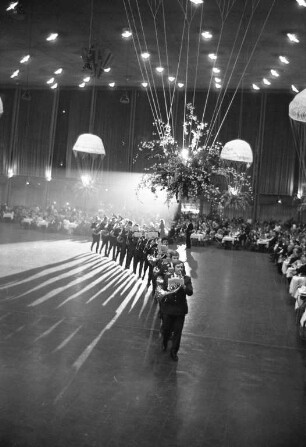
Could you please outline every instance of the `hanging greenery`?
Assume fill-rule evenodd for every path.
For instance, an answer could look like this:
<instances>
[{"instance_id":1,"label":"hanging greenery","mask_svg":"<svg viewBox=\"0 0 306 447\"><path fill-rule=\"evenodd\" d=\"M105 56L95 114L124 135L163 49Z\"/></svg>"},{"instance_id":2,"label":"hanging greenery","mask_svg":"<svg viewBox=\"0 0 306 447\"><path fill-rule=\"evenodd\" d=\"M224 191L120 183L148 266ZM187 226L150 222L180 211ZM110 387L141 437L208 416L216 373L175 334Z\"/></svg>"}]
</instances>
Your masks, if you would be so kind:
<instances>
[{"instance_id":1,"label":"hanging greenery","mask_svg":"<svg viewBox=\"0 0 306 447\"><path fill-rule=\"evenodd\" d=\"M153 165L147 169L148 173L144 174L137 189L149 188L154 194L160 189L166 190L168 199L175 198L179 200L195 200L200 199L208 201L212 206L216 207L220 204L225 207L233 204L237 207L244 207L252 201L252 194L250 177L238 167L227 165L220 157L222 146L218 141L212 145L204 144L207 136L207 124L199 122L192 105L188 104L184 129L184 147L179 147L178 143L174 140L170 126L159 122L159 128L162 128L162 137L148 141L142 142L139 148L140 153L144 152L147 157L153 160Z\"/></svg>"}]
</instances>

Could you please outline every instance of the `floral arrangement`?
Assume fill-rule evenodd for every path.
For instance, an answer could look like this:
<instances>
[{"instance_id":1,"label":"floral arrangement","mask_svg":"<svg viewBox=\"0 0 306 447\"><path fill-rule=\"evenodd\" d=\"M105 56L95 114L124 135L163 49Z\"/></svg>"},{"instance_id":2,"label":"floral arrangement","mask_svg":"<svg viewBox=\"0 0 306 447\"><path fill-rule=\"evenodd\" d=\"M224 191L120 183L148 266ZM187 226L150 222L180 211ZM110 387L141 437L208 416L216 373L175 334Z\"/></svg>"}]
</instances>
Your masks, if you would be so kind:
<instances>
[{"instance_id":1,"label":"floral arrangement","mask_svg":"<svg viewBox=\"0 0 306 447\"><path fill-rule=\"evenodd\" d=\"M185 148L180 147L173 137L170 125L159 123L159 137L150 141L141 142L139 149L140 153L146 151L148 158L153 160L153 165L147 169L148 173L144 174L137 189L148 188L155 194L159 189L166 191L169 200L175 197L177 201L203 199L211 203L225 207L234 204L238 207L246 207L252 201L252 190L249 175L238 166L232 163L227 163L219 157L222 147L222 143L207 144L208 125L199 121L194 112L194 107L188 103L187 107L186 120L184 124L184 132Z\"/></svg>"}]
</instances>

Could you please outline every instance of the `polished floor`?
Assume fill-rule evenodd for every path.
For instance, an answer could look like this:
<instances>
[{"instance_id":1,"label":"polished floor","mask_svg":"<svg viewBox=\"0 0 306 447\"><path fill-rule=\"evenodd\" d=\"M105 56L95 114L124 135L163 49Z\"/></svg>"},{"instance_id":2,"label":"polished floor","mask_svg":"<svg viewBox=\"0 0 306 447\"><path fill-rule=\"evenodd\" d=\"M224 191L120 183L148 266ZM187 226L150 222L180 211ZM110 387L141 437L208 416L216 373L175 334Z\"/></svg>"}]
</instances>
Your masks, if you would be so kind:
<instances>
[{"instance_id":1,"label":"polished floor","mask_svg":"<svg viewBox=\"0 0 306 447\"><path fill-rule=\"evenodd\" d=\"M130 272L120 269L116 263L89 251L90 242L21 229L15 224L0 223L0 446L33 447L76 447L80 446L123 447L306 447L306 347L297 336L292 299L288 295L286 285L265 253L225 250L214 247L195 247L187 255L183 246L178 247L193 281L194 295L189 298L189 313L186 320L178 363L173 362L167 353L161 352L156 305L150 297L150 290Z\"/></svg>"}]
</instances>

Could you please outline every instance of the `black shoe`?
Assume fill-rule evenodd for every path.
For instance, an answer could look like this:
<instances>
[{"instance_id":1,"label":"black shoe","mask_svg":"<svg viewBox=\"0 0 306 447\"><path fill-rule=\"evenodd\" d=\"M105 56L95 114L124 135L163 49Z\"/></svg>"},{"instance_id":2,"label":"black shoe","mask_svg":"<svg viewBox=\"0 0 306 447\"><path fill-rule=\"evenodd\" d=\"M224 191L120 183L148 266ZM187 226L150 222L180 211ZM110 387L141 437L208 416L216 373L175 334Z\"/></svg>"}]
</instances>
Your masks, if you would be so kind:
<instances>
[{"instance_id":1,"label":"black shoe","mask_svg":"<svg viewBox=\"0 0 306 447\"><path fill-rule=\"evenodd\" d=\"M170 355L171 357L174 361L178 361L178 357L176 353L175 352L171 350Z\"/></svg>"}]
</instances>

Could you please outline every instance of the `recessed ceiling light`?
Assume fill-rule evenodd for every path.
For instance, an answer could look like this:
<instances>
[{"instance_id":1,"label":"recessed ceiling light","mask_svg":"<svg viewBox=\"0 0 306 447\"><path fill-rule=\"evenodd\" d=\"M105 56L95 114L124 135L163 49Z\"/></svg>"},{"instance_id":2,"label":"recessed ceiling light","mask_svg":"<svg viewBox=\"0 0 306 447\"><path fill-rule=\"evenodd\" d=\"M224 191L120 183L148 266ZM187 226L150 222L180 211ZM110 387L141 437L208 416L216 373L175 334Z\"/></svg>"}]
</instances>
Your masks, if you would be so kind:
<instances>
[{"instance_id":1,"label":"recessed ceiling light","mask_svg":"<svg viewBox=\"0 0 306 447\"><path fill-rule=\"evenodd\" d=\"M215 67L212 69L213 73L218 73L216 74L220 73L221 70L219 68Z\"/></svg>"},{"instance_id":2,"label":"recessed ceiling light","mask_svg":"<svg viewBox=\"0 0 306 447\"><path fill-rule=\"evenodd\" d=\"M58 85L59 84L55 83L51 86L51 89L56 89Z\"/></svg>"},{"instance_id":3,"label":"recessed ceiling light","mask_svg":"<svg viewBox=\"0 0 306 447\"><path fill-rule=\"evenodd\" d=\"M111 68L112 67L107 67L102 70L107 73L110 72Z\"/></svg>"},{"instance_id":4,"label":"recessed ceiling light","mask_svg":"<svg viewBox=\"0 0 306 447\"><path fill-rule=\"evenodd\" d=\"M300 42L296 35L297 34L287 33L288 38L291 42L298 43Z\"/></svg>"},{"instance_id":5,"label":"recessed ceiling light","mask_svg":"<svg viewBox=\"0 0 306 447\"><path fill-rule=\"evenodd\" d=\"M204 3L203 2L203 0L190 0L190 2L196 4L196 5Z\"/></svg>"},{"instance_id":6,"label":"recessed ceiling light","mask_svg":"<svg viewBox=\"0 0 306 447\"><path fill-rule=\"evenodd\" d=\"M28 62L29 58L30 60L30 55L27 55L23 57L20 61L20 63L23 63L21 64Z\"/></svg>"},{"instance_id":7,"label":"recessed ceiling light","mask_svg":"<svg viewBox=\"0 0 306 447\"><path fill-rule=\"evenodd\" d=\"M17 77L19 74L19 69L18 69L14 71L10 77L13 78Z\"/></svg>"},{"instance_id":8,"label":"recessed ceiling light","mask_svg":"<svg viewBox=\"0 0 306 447\"><path fill-rule=\"evenodd\" d=\"M115 82L111 82L110 84L109 82L109 86L112 88L115 87Z\"/></svg>"},{"instance_id":9,"label":"recessed ceiling light","mask_svg":"<svg viewBox=\"0 0 306 447\"><path fill-rule=\"evenodd\" d=\"M183 88L184 86L184 84L183 83L179 83L177 84L179 88Z\"/></svg>"},{"instance_id":10,"label":"recessed ceiling light","mask_svg":"<svg viewBox=\"0 0 306 447\"><path fill-rule=\"evenodd\" d=\"M169 82L174 82L175 81L175 77L171 76L168 77Z\"/></svg>"},{"instance_id":11,"label":"recessed ceiling light","mask_svg":"<svg viewBox=\"0 0 306 447\"><path fill-rule=\"evenodd\" d=\"M223 86L219 83L215 83L215 87L219 89Z\"/></svg>"},{"instance_id":12,"label":"recessed ceiling light","mask_svg":"<svg viewBox=\"0 0 306 447\"><path fill-rule=\"evenodd\" d=\"M254 90L260 90L260 87L258 86L254 83L253 82L252 87Z\"/></svg>"},{"instance_id":13,"label":"recessed ceiling light","mask_svg":"<svg viewBox=\"0 0 306 447\"><path fill-rule=\"evenodd\" d=\"M212 38L213 37L211 32L209 31L203 31L201 34L204 39L208 40Z\"/></svg>"},{"instance_id":14,"label":"recessed ceiling light","mask_svg":"<svg viewBox=\"0 0 306 447\"><path fill-rule=\"evenodd\" d=\"M145 89L148 85L148 83L147 82L142 82L141 86L142 85Z\"/></svg>"},{"instance_id":15,"label":"recessed ceiling light","mask_svg":"<svg viewBox=\"0 0 306 447\"><path fill-rule=\"evenodd\" d=\"M289 60L284 56L279 56L280 61L285 64L289 64Z\"/></svg>"},{"instance_id":16,"label":"recessed ceiling light","mask_svg":"<svg viewBox=\"0 0 306 447\"><path fill-rule=\"evenodd\" d=\"M141 54L141 57L145 60L149 59L150 57L150 53L146 52L145 52Z\"/></svg>"},{"instance_id":17,"label":"recessed ceiling light","mask_svg":"<svg viewBox=\"0 0 306 447\"><path fill-rule=\"evenodd\" d=\"M89 77L91 76L88 76L83 79L83 80L85 83L89 82L91 78Z\"/></svg>"},{"instance_id":18,"label":"recessed ceiling light","mask_svg":"<svg viewBox=\"0 0 306 447\"><path fill-rule=\"evenodd\" d=\"M306 1L304 0L296 0L300 7L301 6L306 7Z\"/></svg>"},{"instance_id":19,"label":"recessed ceiling light","mask_svg":"<svg viewBox=\"0 0 306 447\"><path fill-rule=\"evenodd\" d=\"M15 2L11 2L7 8L6 7L6 11L10 11L14 10L17 6L19 2L17 1Z\"/></svg>"},{"instance_id":20,"label":"recessed ceiling light","mask_svg":"<svg viewBox=\"0 0 306 447\"><path fill-rule=\"evenodd\" d=\"M207 56L212 60L216 60L217 59L217 55L213 53L211 53Z\"/></svg>"},{"instance_id":21,"label":"recessed ceiling light","mask_svg":"<svg viewBox=\"0 0 306 447\"><path fill-rule=\"evenodd\" d=\"M274 76L275 77L279 77L279 74L276 70L272 69L270 71L273 77Z\"/></svg>"},{"instance_id":22,"label":"recessed ceiling light","mask_svg":"<svg viewBox=\"0 0 306 447\"><path fill-rule=\"evenodd\" d=\"M300 91L293 85L291 85L292 92L293 91L297 93Z\"/></svg>"},{"instance_id":23,"label":"recessed ceiling light","mask_svg":"<svg viewBox=\"0 0 306 447\"><path fill-rule=\"evenodd\" d=\"M53 73L56 74L61 74L63 70L64 69L60 68L58 69Z\"/></svg>"},{"instance_id":24,"label":"recessed ceiling light","mask_svg":"<svg viewBox=\"0 0 306 447\"><path fill-rule=\"evenodd\" d=\"M271 85L271 83L268 79L264 78L263 79L263 83L266 85Z\"/></svg>"},{"instance_id":25,"label":"recessed ceiling light","mask_svg":"<svg viewBox=\"0 0 306 447\"><path fill-rule=\"evenodd\" d=\"M54 81L54 77L51 78L47 81L45 82L48 84L52 84Z\"/></svg>"},{"instance_id":26,"label":"recessed ceiling light","mask_svg":"<svg viewBox=\"0 0 306 447\"><path fill-rule=\"evenodd\" d=\"M221 78L216 77L215 80L216 83L221 83Z\"/></svg>"},{"instance_id":27,"label":"recessed ceiling light","mask_svg":"<svg viewBox=\"0 0 306 447\"><path fill-rule=\"evenodd\" d=\"M45 39L48 41L53 41L57 39L58 35L58 33L52 33Z\"/></svg>"},{"instance_id":28,"label":"recessed ceiling light","mask_svg":"<svg viewBox=\"0 0 306 447\"><path fill-rule=\"evenodd\" d=\"M158 66L157 68L156 66L156 70L158 73L162 73L164 71L164 67L160 66Z\"/></svg>"},{"instance_id":29,"label":"recessed ceiling light","mask_svg":"<svg viewBox=\"0 0 306 447\"><path fill-rule=\"evenodd\" d=\"M126 39L132 36L132 32L129 30L131 29L125 28L122 31L121 36Z\"/></svg>"},{"instance_id":30,"label":"recessed ceiling light","mask_svg":"<svg viewBox=\"0 0 306 447\"><path fill-rule=\"evenodd\" d=\"M79 84L80 89L81 88L84 88L86 84L87 83L83 82Z\"/></svg>"}]
</instances>

